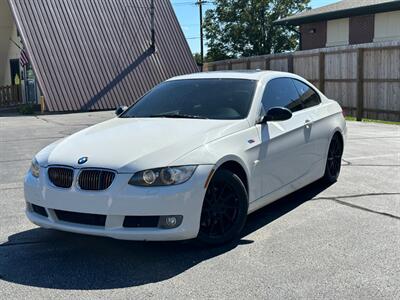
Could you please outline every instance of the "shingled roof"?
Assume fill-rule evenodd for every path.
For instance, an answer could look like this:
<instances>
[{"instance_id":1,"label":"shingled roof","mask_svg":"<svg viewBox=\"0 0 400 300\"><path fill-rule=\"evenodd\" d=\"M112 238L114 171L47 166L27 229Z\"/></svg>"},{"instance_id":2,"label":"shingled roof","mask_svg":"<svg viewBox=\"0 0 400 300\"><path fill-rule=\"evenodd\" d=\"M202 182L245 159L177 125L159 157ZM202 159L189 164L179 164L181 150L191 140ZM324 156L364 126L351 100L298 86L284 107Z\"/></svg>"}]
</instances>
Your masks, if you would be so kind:
<instances>
[{"instance_id":1,"label":"shingled roof","mask_svg":"<svg viewBox=\"0 0 400 300\"><path fill-rule=\"evenodd\" d=\"M274 24L289 25L297 25L319 21L348 17L358 15L371 14L396 10L400 10L400 0L344 0L339 2L324 6L314 9L305 11L292 16L275 21Z\"/></svg>"},{"instance_id":2,"label":"shingled roof","mask_svg":"<svg viewBox=\"0 0 400 300\"><path fill-rule=\"evenodd\" d=\"M51 111L69 111L113 109L118 105L130 105L155 85L173 76L199 71L169 0L155 0L155 15L156 49L151 49L150 0L9 0L10 6L29 56L38 81L46 100L47 108Z\"/></svg>"}]
</instances>

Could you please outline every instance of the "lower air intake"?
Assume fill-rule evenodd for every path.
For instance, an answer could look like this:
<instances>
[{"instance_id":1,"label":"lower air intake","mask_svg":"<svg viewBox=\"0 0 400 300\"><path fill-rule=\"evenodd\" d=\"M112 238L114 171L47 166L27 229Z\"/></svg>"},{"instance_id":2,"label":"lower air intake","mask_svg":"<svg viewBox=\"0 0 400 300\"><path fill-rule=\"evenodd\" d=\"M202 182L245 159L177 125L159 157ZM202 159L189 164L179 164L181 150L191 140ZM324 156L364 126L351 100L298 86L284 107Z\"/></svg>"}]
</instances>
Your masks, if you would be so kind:
<instances>
[{"instance_id":1,"label":"lower air intake","mask_svg":"<svg viewBox=\"0 0 400 300\"><path fill-rule=\"evenodd\" d=\"M58 210L54 210L56 215L58 219L65 222L81 224L87 225L98 226L105 226L106 219L105 215L92 214L84 213L79 213L66 211Z\"/></svg>"}]
</instances>

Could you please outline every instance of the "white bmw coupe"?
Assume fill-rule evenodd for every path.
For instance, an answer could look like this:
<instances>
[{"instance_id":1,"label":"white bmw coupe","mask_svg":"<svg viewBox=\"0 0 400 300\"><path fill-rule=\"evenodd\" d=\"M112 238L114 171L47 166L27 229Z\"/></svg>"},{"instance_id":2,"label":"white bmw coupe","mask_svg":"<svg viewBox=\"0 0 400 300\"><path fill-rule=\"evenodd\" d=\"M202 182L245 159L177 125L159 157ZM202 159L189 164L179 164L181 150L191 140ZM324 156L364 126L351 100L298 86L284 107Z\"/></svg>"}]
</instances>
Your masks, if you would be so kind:
<instances>
[{"instance_id":1,"label":"white bmw coupe","mask_svg":"<svg viewBox=\"0 0 400 300\"><path fill-rule=\"evenodd\" d=\"M346 132L346 123L338 103L325 97L317 88L299 76L287 73L267 71L230 71L194 74L173 78L157 86L129 108L119 108L115 118L83 130L48 146L37 154L25 179L24 187L28 219L41 227L128 240L181 240L197 238L201 243L220 244L237 238L245 224L247 215L264 206L321 178L329 182L335 182L339 175Z\"/></svg>"}]
</instances>

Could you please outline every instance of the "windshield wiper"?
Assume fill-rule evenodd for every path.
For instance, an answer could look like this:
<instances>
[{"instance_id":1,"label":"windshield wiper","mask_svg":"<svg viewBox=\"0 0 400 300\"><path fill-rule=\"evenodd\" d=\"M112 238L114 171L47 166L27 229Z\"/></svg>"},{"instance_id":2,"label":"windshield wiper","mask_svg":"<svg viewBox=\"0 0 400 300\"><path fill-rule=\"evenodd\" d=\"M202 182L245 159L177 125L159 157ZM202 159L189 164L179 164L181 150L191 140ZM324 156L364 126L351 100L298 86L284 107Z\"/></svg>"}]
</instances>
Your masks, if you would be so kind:
<instances>
[{"instance_id":1,"label":"windshield wiper","mask_svg":"<svg viewBox=\"0 0 400 300\"><path fill-rule=\"evenodd\" d=\"M198 116L198 115L180 114L159 114L155 115L147 116L150 118L179 118L196 119L207 119L206 117Z\"/></svg>"}]
</instances>

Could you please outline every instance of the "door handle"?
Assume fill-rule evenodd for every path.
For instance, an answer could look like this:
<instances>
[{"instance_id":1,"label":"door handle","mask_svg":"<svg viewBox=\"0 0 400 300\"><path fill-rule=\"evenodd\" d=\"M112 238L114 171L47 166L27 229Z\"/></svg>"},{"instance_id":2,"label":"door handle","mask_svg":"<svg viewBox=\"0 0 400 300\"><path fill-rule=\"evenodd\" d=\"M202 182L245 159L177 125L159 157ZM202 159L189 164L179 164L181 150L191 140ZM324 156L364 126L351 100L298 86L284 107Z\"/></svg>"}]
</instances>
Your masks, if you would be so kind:
<instances>
[{"instance_id":1,"label":"door handle","mask_svg":"<svg viewBox=\"0 0 400 300\"><path fill-rule=\"evenodd\" d=\"M305 127L308 129L310 129L312 125L312 121L307 119L305 122Z\"/></svg>"}]
</instances>

